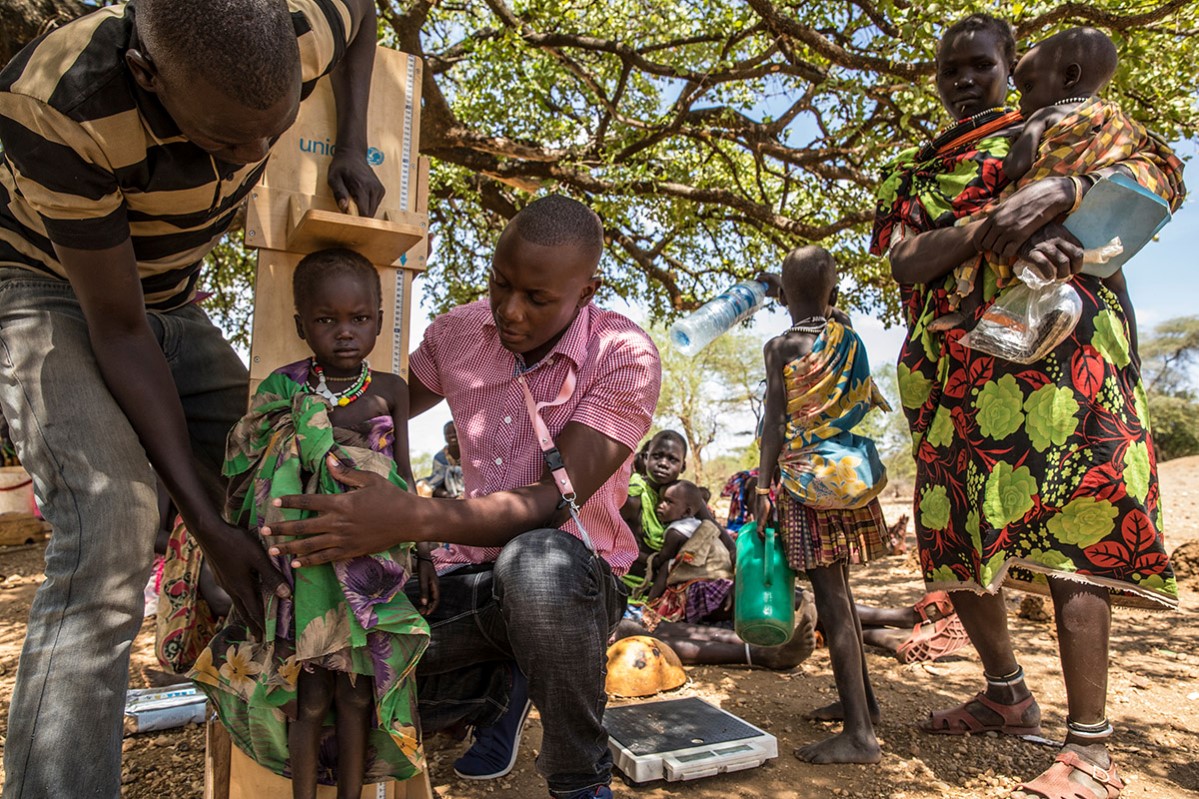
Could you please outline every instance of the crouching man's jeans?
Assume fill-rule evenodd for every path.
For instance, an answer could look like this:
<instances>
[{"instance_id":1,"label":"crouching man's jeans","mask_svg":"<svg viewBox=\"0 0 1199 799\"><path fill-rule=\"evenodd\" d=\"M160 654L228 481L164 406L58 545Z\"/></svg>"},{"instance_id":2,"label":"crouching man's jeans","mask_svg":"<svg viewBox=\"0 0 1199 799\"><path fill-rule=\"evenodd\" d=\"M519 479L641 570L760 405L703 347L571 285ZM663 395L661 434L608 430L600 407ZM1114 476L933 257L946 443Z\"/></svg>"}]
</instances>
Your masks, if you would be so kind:
<instances>
[{"instance_id":1,"label":"crouching man's jeans","mask_svg":"<svg viewBox=\"0 0 1199 799\"><path fill-rule=\"evenodd\" d=\"M558 529L539 529L520 535L506 545L493 567L474 567L440 577L440 605L430 617L431 643L417 667L420 716L425 733L465 722L487 727L507 710L511 660L528 676L530 696L541 717L544 735L536 766L555 796L566 796L610 781L612 762L602 718L607 696L604 690L607 638L624 610L625 594L605 561L588 551L580 540ZM420 595L416 579L406 587L414 601Z\"/></svg>"},{"instance_id":2,"label":"crouching man's jeans","mask_svg":"<svg viewBox=\"0 0 1199 799\"><path fill-rule=\"evenodd\" d=\"M99 373L81 308L69 283L16 268L0 266L0 402L22 463L33 477L36 494L53 531L46 553L45 578L33 601L10 709L4 752L5 778L4 799L117 799L120 794L120 757L130 644L143 622L143 591L153 559L153 542L159 521L155 476L136 434ZM216 495L223 494L218 477L227 433L245 411L249 375L240 359L200 308L192 304L173 311L147 314L172 373L188 424L192 448Z\"/></svg>"}]
</instances>

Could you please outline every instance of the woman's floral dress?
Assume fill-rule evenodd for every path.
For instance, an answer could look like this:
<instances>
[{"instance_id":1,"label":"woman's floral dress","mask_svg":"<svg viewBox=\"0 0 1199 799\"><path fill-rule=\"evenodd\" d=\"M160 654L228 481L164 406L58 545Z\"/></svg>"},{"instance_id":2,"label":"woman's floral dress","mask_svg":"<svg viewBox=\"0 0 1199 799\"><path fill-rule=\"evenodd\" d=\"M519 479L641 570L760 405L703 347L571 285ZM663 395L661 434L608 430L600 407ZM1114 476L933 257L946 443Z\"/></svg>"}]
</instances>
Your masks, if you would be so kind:
<instances>
[{"instance_id":1,"label":"woman's floral dress","mask_svg":"<svg viewBox=\"0 0 1199 799\"><path fill-rule=\"evenodd\" d=\"M1164 548L1155 455L1137 357L1131 352L1125 312L1116 296L1092 276L1080 275L1071 280L1083 303L1082 317L1072 334L1042 361L1023 366L963 347L963 330L930 333L928 323L949 311L948 297L955 280L951 274L935 284L902 286L907 334L898 362L899 395L912 432L917 471L914 510L923 573L929 589L996 591L1003 585L1046 593L1046 574L1109 588L1114 603L1147 608L1177 607L1177 585ZM880 186L872 252L883 255L902 237L949 225L985 206L1008 182L1001 165L1010 145L1010 132L991 128L974 137L960 125L931 144L902 153ZM1000 293L993 271L985 268L982 313ZM1138 164L1137 169L1180 169L1175 162ZM1157 186L1180 186L1180 182L1162 179ZM1163 198L1175 206L1182 198L1172 194Z\"/></svg>"}]
</instances>

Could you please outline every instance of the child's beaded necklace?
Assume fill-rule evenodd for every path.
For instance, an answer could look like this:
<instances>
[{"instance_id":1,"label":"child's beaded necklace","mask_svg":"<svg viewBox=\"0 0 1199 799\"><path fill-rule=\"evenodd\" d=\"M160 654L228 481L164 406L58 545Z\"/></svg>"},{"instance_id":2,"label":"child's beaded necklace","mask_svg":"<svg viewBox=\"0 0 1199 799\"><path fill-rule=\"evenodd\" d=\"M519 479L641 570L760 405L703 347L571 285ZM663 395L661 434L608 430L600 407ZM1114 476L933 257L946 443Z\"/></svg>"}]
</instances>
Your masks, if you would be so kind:
<instances>
[{"instance_id":1,"label":"child's beaded necklace","mask_svg":"<svg viewBox=\"0 0 1199 799\"><path fill-rule=\"evenodd\" d=\"M368 362L364 360L362 364L361 372L351 385L343 391L335 393L329 389L326 376L323 369L313 356L310 360L310 371L317 376L318 382L315 388L308 386L309 392L320 396L332 407L345 407L365 394L371 383L372 377ZM344 379L330 378L339 382Z\"/></svg>"}]
</instances>

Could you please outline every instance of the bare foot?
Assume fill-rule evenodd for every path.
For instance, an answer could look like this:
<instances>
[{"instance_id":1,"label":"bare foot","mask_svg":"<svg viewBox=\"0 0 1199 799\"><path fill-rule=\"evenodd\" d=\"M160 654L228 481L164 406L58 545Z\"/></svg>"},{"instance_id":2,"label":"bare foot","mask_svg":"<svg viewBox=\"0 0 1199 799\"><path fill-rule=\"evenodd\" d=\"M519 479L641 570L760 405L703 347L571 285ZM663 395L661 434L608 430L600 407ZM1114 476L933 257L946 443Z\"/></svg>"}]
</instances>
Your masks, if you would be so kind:
<instances>
[{"instance_id":1,"label":"bare foot","mask_svg":"<svg viewBox=\"0 0 1199 799\"><path fill-rule=\"evenodd\" d=\"M814 709L804 714L804 718L809 720L824 721L844 721L844 713L842 705L840 701L836 701L828 705ZM876 725L880 722L881 714L879 707L876 704L869 709L871 723Z\"/></svg>"},{"instance_id":2,"label":"bare foot","mask_svg":"<svg viewBox=\"0 0 1199 799\"><path fill-rule=\"evenodd\" d=\"M881 761L881 749L874 735L863 738L854 738L842 733L819 742L795 749L794 754L798 759L815 764L845 763L876 764Z\"/></svg>"},{"instance_id":3,"label":"bare foot","mask_svg":"<svg viewBox=\"0 0 1199 799\"><path fill-rule=\"evenodd\" d=\"M778 647L763 647L749 646L751 664L774 670L786 670L796 667L810 656L815 648L816 609L809 592L805 592L801 606L796 612L797 619L794 632L790 641Z\"/></svg>"}]
</instances>

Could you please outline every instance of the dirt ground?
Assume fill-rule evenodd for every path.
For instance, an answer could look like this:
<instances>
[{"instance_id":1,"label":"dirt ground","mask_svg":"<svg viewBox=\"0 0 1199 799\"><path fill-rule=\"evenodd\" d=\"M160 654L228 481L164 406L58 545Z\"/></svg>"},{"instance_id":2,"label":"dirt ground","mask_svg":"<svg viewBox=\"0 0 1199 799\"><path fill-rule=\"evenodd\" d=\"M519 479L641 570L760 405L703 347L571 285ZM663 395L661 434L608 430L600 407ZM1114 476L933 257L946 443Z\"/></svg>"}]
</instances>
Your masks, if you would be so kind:
<instances>
[{"instance_id":1,"label":"dirt ground","mask_svg":"<svg viewBox=\"0 0 1199 799\"><path fill-rule=\"evenodd\" d=\"M1031 778L1053 761L1054 749L1006 738L949 738L923 735L912 725L929 710L953 705L981 688L981 668L972 650L933 664L901 665L881 651L870 651L869 668L885 716L878 729L885 757L879 766L811 766L793 758L794 747L828 735L833 725L804 721L803 711L830 702L835 693L827 652L821 649L796 671L785 673L735 667L689 668L690 682L671 696L701 696L778 736L780 756L757 769L693 782L629 786L617 778L613 787L618 796L652 799L681 796L689 799L847 797L863 799L958 799L1005 796L1021 779ZM1109 715L1118 728L1114 755L1128 785L1124 797L1199 797L1199 604L1190 578L1186 580L1179 614L1117 613L1113 628ZM195 725L181 730L132 736L125 741L124 796L133 799L198 799L203 793L203 729ZM0 746L28 608L41 576L41 546L0 548ZM450 765L464 746L438 737L427 742L433 783L441 799L545 796L544 784L535 772L533 761L543 734L535 712L526 730L516 770L506 779L481 784L455 779ZM1017 617L1019 595L1009 598L1013 636L1045 717L1045 735L1058 739L1064 735L1065 703L1057 666L1055 632L1051 623ZM1163 463L1161 473L1169 548L1199 540L1199 457ZM912 603L923 593L912 561L899 555L857 571L854 589L860 601L885 607ZM152 620L135 643L132 683L137 687L173 681L156 670L152 650ZM887 518L897 518L905 509L905 497L888 495Z\"/></svg>"}]
</instances>

